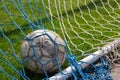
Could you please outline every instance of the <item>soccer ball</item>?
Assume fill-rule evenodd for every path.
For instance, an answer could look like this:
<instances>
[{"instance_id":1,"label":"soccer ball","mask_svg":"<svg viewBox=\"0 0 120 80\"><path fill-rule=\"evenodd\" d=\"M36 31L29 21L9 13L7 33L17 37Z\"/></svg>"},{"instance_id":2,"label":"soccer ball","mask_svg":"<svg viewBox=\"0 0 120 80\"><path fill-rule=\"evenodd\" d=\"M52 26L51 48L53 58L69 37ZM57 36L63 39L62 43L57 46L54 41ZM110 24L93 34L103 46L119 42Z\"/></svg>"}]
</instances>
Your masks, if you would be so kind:
<instances>
[{"instance_id":1,"label":"soccer ball","mask_svg":"<svg viewBox=\"0 0 120 80\"><path fill-rule=\"evenodd\" d=\"M58 65L61 66L64 62L66 53L65 48L65 44L64 42L59 35L52 31L48 30L43 30L43 29L41 30L37 30L27 35L27 39L24 40L21 47L21 51L20 55L23 61L24 61L25 67L34 72L37 73L43 74L45 70L46 72L47 70L47 74L48 73L54 72L58 70Z\"/></svg>"}]
</instances>

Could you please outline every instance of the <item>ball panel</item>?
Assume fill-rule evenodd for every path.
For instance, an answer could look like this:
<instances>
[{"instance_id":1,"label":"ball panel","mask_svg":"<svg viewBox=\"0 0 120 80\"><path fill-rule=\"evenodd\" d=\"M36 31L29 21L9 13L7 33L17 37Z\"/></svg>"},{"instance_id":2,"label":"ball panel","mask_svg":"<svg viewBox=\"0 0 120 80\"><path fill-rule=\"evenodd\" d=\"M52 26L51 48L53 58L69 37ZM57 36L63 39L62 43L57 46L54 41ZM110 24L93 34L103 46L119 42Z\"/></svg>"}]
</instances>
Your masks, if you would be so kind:
<instances>
[{"instance_id":1,"label":"ball panel","mask_svg":"<svg viewBox=\"0 0 120 80\"><path fill-rule=\"evenodd\" d=\"M48 31L47 33L51 38L51 39L55 41L56 38L60 36L55 33L51 31Z\"/></svg>"},{"instance_id":2,"label":"ball panel","mask_svg":"<svg viewBox=\"0 0 120 80\"><path fill-rule=\"evenodd\" d=\"M50 56L49 52L44 49L41 49L41 55L46 57L50 57Z\"/></svg>"},{"instance_id":3,"label":"ball panel","mask_svg":"<svg viewBox=\"0 0 120 80\"><path fill-rule=\"evenodd\" d=\"M65 57L64 53L58 53L58 57L59 55L58 59L60 66L62 65L65 59Z\"/></svg>"},{"instance_id":4,"label":"ball panel","mask_svg":"<svg viewBox=\"0 0 120 80\"><path fill-rule=\"evenodd\" d=\"M61 45L57 45L57 50L60 54L61 53L65 54L65 46Z\"/></svg>"},{"instance_id":5,"label":"ball panel","mask_svg":"<svg viewBox=\"0 0 120 80\"><path fill-rule=\"evenodd\" d=\"M60 44L61 45L65 46L65 42L59 37L57 37L56 40L55 40L58 45ZM63 48L62 50L64 50Z\"/></svg>"},{"instance_id":6,"label":"ball panel","mask_svg":"<svg viewBox=\"0 0 120 80\"><path fill-rule=\"evenodd\" d=\"M30 47L28 41L24 40L22 44L21 51L22 54L19 55L23 58L25 58L29 56L28 52L29 54Z\"/></svg>"},{"instance_id":7,"label":"ball panel","mask_svg":"<svg viewBox=\"0 0 120 80\"><path fill-rule=\"evenodd\" d=\"M47 69L47 73L53 66L52 60L51 62L48 62L45 66L46 71Z\"/></svg>"},{"instance_id":8,"label":"ball panel","mask_svg":"<svg viewBox=\"0 0 120 80\"><path fill-rule=\"evenodd\" d=\"M45 68L45 71L49 73L49 71L52 67L53 69L53 63L51 62L44 62L48 64L43 64L43 66L42 68L41 64L37 62L37 66L38 66L37 70L33 72L43 74L44 72L44 70ZM44 67L44 68L43 70L43 68Z\"/></svg>"},{"instance_id":9,"label":"ball panel","mask_svg":"<svg viewBox=\"0 0 120 80\"><path fill-rule=\"evenodd\" d=\"M50 54L48 55L53 55L55 46L50 40L46 40L48 41L45 41L42 48L43 50L48 52Z\"/></svg>"},{"instance_id":10,"label":"ball panel","mask_svg":"<svg viewBox=\"0 0 120 80\"><path fill-rule=\"evenodd\" d=\"M58 56L58 61L62 61L58 64L61 64L62 65L65 60L66 53L65 48L65 46L61 45L57 45L57 53L59 57Z\"/></svg>"},{"instance_id":11,"label":"ball panel","mask_svg":"<svg viewBox=\"0 0 120 80\"><path fill-rule=\"evenodd\" d=\"M40 50L40 48L35 46L32 47L31 46L28 54L29 54L29 58L31 56L36 56L34 55L41 57L42 56Z\"/></svg>"},{"instance_id":12,"label":"ball panel","mask_svg":"<svg viewBox=\"0 0 120 80\"><path fill-rule=\"evenodd\" d=\"M36 45L42 46L42 44L46 41L50 39L45 35L44 34L41 36L36 37L33 39L33 43Z\"/></svg>"},{"instance_id":13,"label":"ball panel","mask_svg":"<svg viewBox=\"0 0 120 80\"><path fill-rule=\"evenodd\" d=\"M37 68L34 72L36 73L43 74L44 72L42 65L37 61L36 64Z\"/></svg>"},{"instance_id":14,"label":"ball panel","mask_svg":"<svg viewBox=\"0 0 120 80\"><path fill-rule=\"evenodd\" d=\"M58 65L56 60L51 61L53 62L52 68L50 68L48 72L49 72L49 73L58 71Z\"/></svg>"},{"instance_id":15,"label":"ball panel","mask_svg":"<svg viewBox=\"0 0 120 80\"><path fill-rule=\"evenodd\" d=\"M31 59L25 63L25 65L29 70L34 71L37 69L36 65L36 61L32 59Z\"/></svg>"}]
</instances>

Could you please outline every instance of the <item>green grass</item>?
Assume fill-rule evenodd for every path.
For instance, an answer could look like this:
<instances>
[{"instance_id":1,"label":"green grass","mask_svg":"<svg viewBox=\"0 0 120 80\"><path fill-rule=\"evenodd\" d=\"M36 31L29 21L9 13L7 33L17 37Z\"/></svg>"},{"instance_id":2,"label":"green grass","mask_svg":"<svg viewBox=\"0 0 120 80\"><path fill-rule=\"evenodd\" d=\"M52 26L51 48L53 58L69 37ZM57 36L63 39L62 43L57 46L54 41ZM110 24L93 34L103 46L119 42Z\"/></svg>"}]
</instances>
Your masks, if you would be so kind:
<instances>
[{"instance_id":1,"label":"green grass","mask_svg":"<svg viewBox=\"0 0 120 80\"><path fill-rule=\"evenodd\" d=\"M67 41L68 45L72 51L73 54L77 55L78 60L79 59L81 58L80 54L84 53L89 54L87 53L92 53L97 50L97 47L102 46L108 42L114 40L115 38L119 38L120 34L120 16L120 10L116 2L115 2L111 0L105 1L107 0L102 0L104 1L102 4L101 0L94 0L95 5L89 0L86 1L86 4L85 0L81 0L78 7L77 3L78 4L77 0L72 0L72 5L70 1L66 0L66 11L65 9L64 0L59 0L55 3L54 0L50 0L51 6L52 15L53 23L55 27L56 33L58 33L61 37ZM32 29L25 18L23 18L20 12L13 4L13 3L7 0L3 0L7 8L11 14L12 15L6 14L4 7L4 3L0 2L0 34L0 50L3 50L0 53L0 60L4 60L0 62L0 66L7 72L13 76L19 79L21 79L19 75L13 71L10 67L2 62L7 60L4 58L7 58L16 69L20 70L22 66L23 65L19 64L15 57L11 55L15 52L19 57L21 43L24 38L24 36L28 34L33 31ZM41 1L39 2L32 0L30 2L32 6L33 9L31 9L28 3L29 2L23 1L22 3L24 7L25 12L28 14L28 18L33 22L38 25L43 26L43 23L46 29L54 30L54 28L49 19L47 18L42 5ZM33 77L29 72L28 76L33 80L39 80L41 77L38 76L44 76L42 75L35 74ZM10 78L0 73L0 80L10 80ZM68 65L68 63L66 59L66 62L63 67L69 66ZM50 13L48 9L45 9L48 14L50 17ZM45 6L49 6L47 0L45 2ZM6 53L4 57L1 53L3 52ZM11 22L15 21L17 25L15 25ZM116 0L119 4L120 4L120 0ZM38 8L42 9L39 11L36 9ZM33 18L35 15L37 22L34 18ZM16 1L15 4L19 5ZM60 1L60 7L59 5L59 1ZM38 23L38 21L43 21ZM56 7L58 8L56 10L55 6ZM72 7L72 9L71 10L71 5ZM22 33L23 31L24 35ZM66 13L67 10L67 15ZM37 29L39 28L34 28Z\"/></svg>"}]
</instances>

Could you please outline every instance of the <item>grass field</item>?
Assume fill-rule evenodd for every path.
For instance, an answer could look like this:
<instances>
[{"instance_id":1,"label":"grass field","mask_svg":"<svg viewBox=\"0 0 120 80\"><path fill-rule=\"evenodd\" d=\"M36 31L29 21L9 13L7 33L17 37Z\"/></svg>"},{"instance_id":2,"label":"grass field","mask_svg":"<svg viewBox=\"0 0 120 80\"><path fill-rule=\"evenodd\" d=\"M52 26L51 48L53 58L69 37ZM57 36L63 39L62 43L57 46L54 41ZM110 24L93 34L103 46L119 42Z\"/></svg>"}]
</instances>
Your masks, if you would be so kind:
<instances>
[{"instance_id":1,"label":"grass field","mask_svg":"<svg viewBox=\"0 0 120 80\"><path fill-rule=\"evenodd\" d=\"M20 70L22 66L12 54L17 54L19 57L21 43L25 36L31 32L37 29L44 28L55 31L67 42L68 53L72 53L76 55L79 60L81 58L80 54L87 54L92 53L99 47L115 39L120 37L120 1L118 0L47 0L30 0L30 2L24 1L20 2L20 0L16 1L10 0L1 0L0 5L0 70L2 69L4 70L19 80L21 79L19 75L12 69L8 63L12 62L11 63L16 69ZM32 79L30 80L40 80L41 76L43 77L43 75L36 74L34 75L30 75L33 74L28 72L28 76ZM10 76L2 75L4 74L0 73L0 80L11 80ZM66 62L63 67L66 67L68 64L67 59ZM20 14L24 12L27 14ZM34 23L35 25L31 24Z\"/></svg>"}]
</instances>

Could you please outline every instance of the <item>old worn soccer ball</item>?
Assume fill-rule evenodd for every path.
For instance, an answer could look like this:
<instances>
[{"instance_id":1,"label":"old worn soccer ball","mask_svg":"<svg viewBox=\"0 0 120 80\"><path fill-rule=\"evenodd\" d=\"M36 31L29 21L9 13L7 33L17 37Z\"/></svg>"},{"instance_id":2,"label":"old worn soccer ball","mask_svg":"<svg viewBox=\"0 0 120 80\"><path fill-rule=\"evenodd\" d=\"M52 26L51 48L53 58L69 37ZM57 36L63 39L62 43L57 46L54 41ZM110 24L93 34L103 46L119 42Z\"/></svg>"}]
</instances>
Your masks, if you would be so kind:
<instances>
[{"instance_id":1,"label":"old worn soccer ball","mask_svg":"<svg viewBox=\"0 0 120 80\"><path fill-rule=\"evenodd\" d=\"M24 40L21 47L21 54L20 52L21 57L24 62L25 67L34 72L37 73L43 74L45 70L46 72L47 70L47 74L48 73L54 72L58 70L58 65L61 66L64 62L66 53L65 50L65 44L63 40L59 35L52 31L48 30L37 30L27 35L27 39Z\"/></svg>"}]
</instances>

